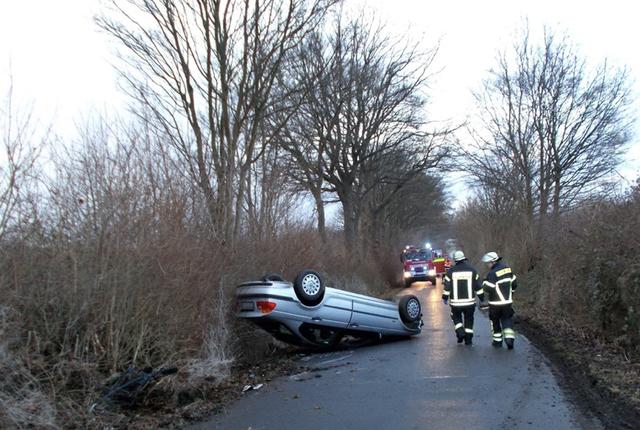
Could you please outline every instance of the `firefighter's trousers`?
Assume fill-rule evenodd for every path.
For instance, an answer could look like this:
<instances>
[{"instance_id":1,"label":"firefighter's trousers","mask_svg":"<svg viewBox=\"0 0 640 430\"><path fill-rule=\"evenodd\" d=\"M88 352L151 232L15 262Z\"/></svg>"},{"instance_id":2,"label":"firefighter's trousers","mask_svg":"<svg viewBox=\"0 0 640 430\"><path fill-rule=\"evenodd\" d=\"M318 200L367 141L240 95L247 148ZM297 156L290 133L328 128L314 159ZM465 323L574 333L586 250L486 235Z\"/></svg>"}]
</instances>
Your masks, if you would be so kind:
<instances>
[{"instance_id":1,"label":"firefighter's trousers","mask_svg":"<svg viewBox=\"0 0 640 430\"><path fill-rule=\"evenodd\" d=\"M473 305L465 306L451 306L451 315L455 328L456 334L459 339L464 338L470 340L473 336L474 315L475 309L475 302Z\"/></svg>"},{"instance_id":2,"label":"firefighter's trousers","mask_svg":"<svg viewBox=\"0 0 640 430\"><path fill-rule=\"evenodd\" d=\"M515 332L513 328L513 319L514 311L511 304L505 305L490 305L489 310L489 317L491 322L493 338L493 343L502 343L503 339L510 343L514 342L515 336Z\"/></svg>"}]
</instances>

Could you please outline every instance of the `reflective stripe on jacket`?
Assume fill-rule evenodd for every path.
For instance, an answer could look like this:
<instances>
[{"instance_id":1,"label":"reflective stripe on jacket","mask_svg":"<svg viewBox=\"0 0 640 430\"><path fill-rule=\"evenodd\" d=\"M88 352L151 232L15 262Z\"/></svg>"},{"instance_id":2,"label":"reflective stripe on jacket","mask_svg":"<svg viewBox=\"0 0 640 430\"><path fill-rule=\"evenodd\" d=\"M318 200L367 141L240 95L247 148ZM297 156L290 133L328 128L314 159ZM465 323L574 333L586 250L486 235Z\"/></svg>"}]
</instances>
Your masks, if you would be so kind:
<instances>
[{"instance_id":1,"label":"reflective stripe on jacket","mask_svg":"<svg viewBox=\"0 0 640 430\"><path fill-rule=\"evenodd\" d=\"M489 305L505 305L513 303L513 291L515 291L517 287L517 278L512 272L511 268L506 265L503 261L498 261L490 271L483 283L483 287L488 296Z\"/></svg>"},{"instance_id":2,"label":"reflective stripe on jacket","mask_svg":"<svg viewBox=\"0 0 640 430\"><path fill-rule=\"evenodd\" d=\"M467 306L474 305L476 294L482 301L484 298L484 292L477 271L464 260L457 263L446 272L444 279L444 284L443 299L449 299L451 306Z\"/></svg>"}]
</instances>

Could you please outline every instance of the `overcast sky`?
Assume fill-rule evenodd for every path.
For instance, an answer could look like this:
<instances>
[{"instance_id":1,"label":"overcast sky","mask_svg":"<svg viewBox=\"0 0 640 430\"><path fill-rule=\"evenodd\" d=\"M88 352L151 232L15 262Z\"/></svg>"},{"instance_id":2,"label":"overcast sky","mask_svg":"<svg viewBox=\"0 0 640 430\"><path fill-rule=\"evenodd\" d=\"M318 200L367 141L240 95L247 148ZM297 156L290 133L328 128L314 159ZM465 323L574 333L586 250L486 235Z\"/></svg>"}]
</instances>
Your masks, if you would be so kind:
<instances>
[{"instance_id":1,"label":"overcast sky","mask_svg":"<svg viewBox=\"0 0 640 430\"><path fill-rule=\"evenodd\" d=\"M441 41L436 65L441 71L432 85L430 114L437 119L463 120L472 108L471 90L476 88L494 63L497 50L509 46L517 30L526 18L534 31L546 24L558 31L567 33L590 64L596 64L606 58L614 65L628 66L635 81L636 109L640 111L640 51L637 46L640 36L634 2L617 0L602 1L532 0L528 1L506 0L463 1L423 0L346 0L353 7L361 6L378 11L393 32L413 38L429 47ZM125 99L117 90L116 75L110 64L114 47L105 36L97 31L93 18L100 10L100 0L0 0L0 91L5 92L8 86L10 71L13 77L14 92L19 103L33 102L37 116L44 122L52 122L56 131L63 135L72 133L74 123L90 110L123 110ZM619 170L629 180L636 178L640 172L640 132L634 140L627 162Z\"/></svg>"}]
</instances>

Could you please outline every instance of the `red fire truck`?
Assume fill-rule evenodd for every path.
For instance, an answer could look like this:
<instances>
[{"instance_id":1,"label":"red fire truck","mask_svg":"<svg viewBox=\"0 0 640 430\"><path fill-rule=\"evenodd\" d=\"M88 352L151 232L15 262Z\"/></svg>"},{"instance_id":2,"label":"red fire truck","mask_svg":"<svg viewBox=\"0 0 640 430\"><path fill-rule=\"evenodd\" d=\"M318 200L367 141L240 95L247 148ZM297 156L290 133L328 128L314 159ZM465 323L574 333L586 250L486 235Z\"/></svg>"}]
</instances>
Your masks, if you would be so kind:
<instances>
[{"instance_id":1,"label":"red fire truck","mask_svg":"<svg viewBox=\"0 0 640 430\"><path fill-rule=\"evenodd\" d=\"M403 264L403 277L405 285L408 288L414 281L426 281L431 282L434 286L436 283L436 270L431 263L432 259L432 252L428 249L421 249L410 245L405 247L400 257Z\"/></svg>"}]
</instances>

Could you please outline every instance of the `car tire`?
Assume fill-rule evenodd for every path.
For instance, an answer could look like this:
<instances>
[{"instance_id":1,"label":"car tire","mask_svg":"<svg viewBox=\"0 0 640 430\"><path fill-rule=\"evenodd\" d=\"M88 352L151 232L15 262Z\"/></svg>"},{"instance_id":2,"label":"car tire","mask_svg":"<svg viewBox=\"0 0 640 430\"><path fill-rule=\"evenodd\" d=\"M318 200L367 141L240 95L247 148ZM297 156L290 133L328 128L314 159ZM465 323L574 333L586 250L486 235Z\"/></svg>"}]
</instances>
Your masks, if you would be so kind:
<instances>
[{"instance_id":1,"label":"car tire","mask_svg":"<svg viewBox=\"0 0 640 430\"><path fill-rule=\"evenodd\" d=\"M428 277L426 280L426 281L431 283L434 287L436 284L436 277Z\"/></svg>"},{"instance_id":2,"label":"car tire","mask_svg":"<svg viewBox=\"0 0 640 430\"><path fill-rule=\"evenodd\" d=\"M285 281L283 277L280 274L276 273L270 273L265 275L262 279L262 281L267 282L283 282Z\"/></svg>"},{"instance_id":3,"label":"car tire","mask_svg":"<svg viewBox=\"0 0 640 430\"><path fill-rule=\"evenodd\" d=\"M420 302L416 296L412 295L406 295L401 298L399 304L399 310L400 316L403 322L407 324L415 323L419 321L422 315Z\"/></svg>"},{"instance_id":4,"label":"car tire","mask_svg":"<svg viewBox=\"0 0 640 430\"><path fill-rule=\"evenodd\" d=\"M325 287L321 277L316 271L306 269L300 272L296 278L293 285L295 293L301 303L307 306L316 306L321 302L324 296Z\"/></svg>"}]
</instances>

